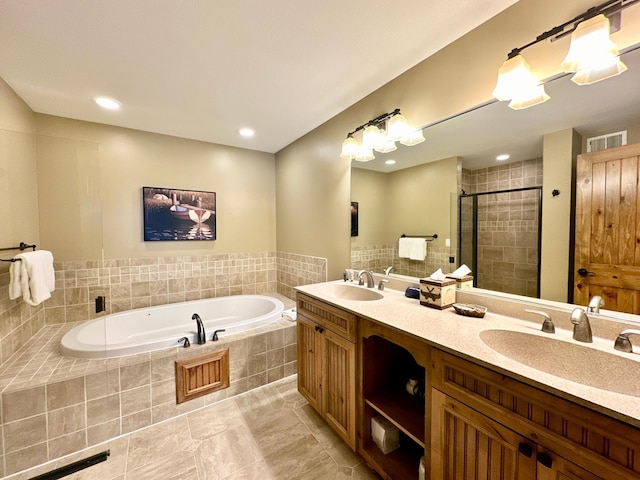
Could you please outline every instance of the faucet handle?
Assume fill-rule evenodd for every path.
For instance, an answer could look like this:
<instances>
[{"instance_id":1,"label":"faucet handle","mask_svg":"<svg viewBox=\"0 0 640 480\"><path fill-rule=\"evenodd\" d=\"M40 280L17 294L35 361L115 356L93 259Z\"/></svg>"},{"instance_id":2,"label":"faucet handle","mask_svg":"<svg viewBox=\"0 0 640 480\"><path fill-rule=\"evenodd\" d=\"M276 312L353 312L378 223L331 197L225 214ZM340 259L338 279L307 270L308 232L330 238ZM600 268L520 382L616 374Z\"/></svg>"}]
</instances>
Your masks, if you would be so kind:
<instances>
[{"instance_id":1,"label":"faucet handle","mask_svg":"<svg viewBox=\"0 0 640 480\"><path fill-rule=\"evenodd\" d=\"M615 341L614 345L614 349L624 352L629 353L633 353L632 345L629 339L629 334L636 334L640 335L640 330L630 329L625 329L619 334Z\"/></svg>"},{"instance_id":2,"label":"faucet handle","mask_svg":"<svg viewBox=\"0 0 640 480\"><path fill-rule=\"evenodd\" d=\"M384 285L385 283L389 283L389 280L383 279L382 278L379 282L378 286L378 290L383 291L384 291Z\"/></svg>"},{"instance_id":3,"label":"faucet handle","mask_svg":"<svg viewBox=\"0 0 640 480\"><path fill-rule=\"evenodd\" d=\"M525 312L533 313L539 315L541 315L544 319L542 326L541 331L547 333L555 333L555 327L550 315L543 311L529 309L525 309Z\"/></svg>"}]
</instances>

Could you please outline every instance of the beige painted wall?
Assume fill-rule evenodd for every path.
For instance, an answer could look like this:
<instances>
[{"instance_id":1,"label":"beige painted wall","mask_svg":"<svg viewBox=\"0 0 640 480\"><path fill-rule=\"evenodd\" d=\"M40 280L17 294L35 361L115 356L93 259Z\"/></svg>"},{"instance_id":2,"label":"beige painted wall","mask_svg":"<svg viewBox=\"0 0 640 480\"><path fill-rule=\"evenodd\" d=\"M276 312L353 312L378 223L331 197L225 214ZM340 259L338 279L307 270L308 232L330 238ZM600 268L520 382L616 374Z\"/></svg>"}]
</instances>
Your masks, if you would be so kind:
<instances>
[{"instance_id":1,"label":"beige painted wall","mask_svg":"<svg viewBox=\"0 0 640 480\"><path fill-rule=\"evenodd\" d=\"M1 221L0 232L0 248L14 247L23 241L30 244L35 243L41 248L38 224L38 211L36 177L36 155L34 114L31 110L4 81L0 79L0 217ZM20 251L2 252L1 258L10 258ZM9 264L3 263L3 271Z\"/></svg>"},{"instance_id":2,"label":"beige painted wall","mask_svg":"<svg viewBox=\"0 0 640 480\"><path fill-rule=\"evenodd\" d=\"M505 11L408 71L276 154L278 245L278 249L299 253L323 255L329 257L329 279L338 279L349 260L349 181L342 181L348 174L347 166L339 156L341 144L347 132L382 113L399 107L412 125L422 125L442 119L489 100L495 84L498 69L510 51L531 41L539 34L584 12L594 4L591 0L577 0L570 2L558 2L554 0L522 0ZM569 36L554 42L542 42L526 50L526 58L537 78L546 78L558 73L569 46ZM640 5L628 8L623 14L623 28L612 37L621 48L640 42ZM331 194L331 205L322 205Z\"/></svg>"},{"instance_id":3,"label":"beige painted wall","mask_svg":"<svg viewBox=\"0 0 640 480\"><path fill-rule=\"evenodd\" d=\"M566 302L570 296L568 287L570 254L569 248L573 225L571 221L572 196L575 180L575 162L581 148L582 138L573 128L545 135L543 141L543 190L542 213L541 280L540 297L545 299ZM561 193L554 198L552 192L555 188Z\"/></svg>"},{"instance_id":4,"label":"beige painted wall","mask_svg":"<svg viewBox=\"0 0 640 480\"><path fill-rule=\"evenodd\" d=\"M42 235L53 246L58 260L93 259L104 249L104 259L142 257L195 255L225 253L275 251L275 178L274 155L266 153L217 145L127 129L45 115L36 115L38 138L38 172L42 173L40 202ZM142 186L154 186L217 192L217 240L197 242L143 242ZM65 219L61 212L69 209L71 218Z\"/></svg>"},{"instance_id":5,"label":"beige painted wall","mask_svg":"<svg viewBox=\"0 0 640 480\"><path fill-rule=\"evenodd\" d=\"M416 235L438 235L437 239L429 243L429 247L444 247L446 238L451 238L450 219L450 201L451 193L457 193L457 171L458 157L453 157L394 172L390 174L388 197L390 215L389 220L390 242L396 242L401 234Z\"/></svg>"},{"instance_id":6,"label":"beige painted wall","mask_svg":"<svg viewBox=\"0 0 640 480\"><path fill-rule=\"evenodd\" d=\"M359 203L359 236L350 238L352 247L359 247L385 244L389 242L389 211L388 190L389 174L356 168L351 169L351 200Z\"/></svg>"}]
</instances>

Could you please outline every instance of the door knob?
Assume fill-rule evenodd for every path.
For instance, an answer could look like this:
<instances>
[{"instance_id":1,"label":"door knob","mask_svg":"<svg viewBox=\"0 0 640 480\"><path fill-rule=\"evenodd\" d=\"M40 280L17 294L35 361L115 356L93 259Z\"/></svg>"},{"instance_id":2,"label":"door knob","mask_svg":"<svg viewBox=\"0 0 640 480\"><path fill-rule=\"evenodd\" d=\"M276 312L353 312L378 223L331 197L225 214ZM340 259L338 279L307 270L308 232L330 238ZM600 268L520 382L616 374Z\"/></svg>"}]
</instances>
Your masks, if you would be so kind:
<instances>
[{"instance_id":1,"label":"door knob","mask_svg":"<svg viewBox=\"0 0 640 480\"><path fill-rule=\"evenodd\" d=\"M584 268L580 268L577 272L581 277L590 276L595 276L595 272L591 272Z\"/></svg>"}]
</instances>

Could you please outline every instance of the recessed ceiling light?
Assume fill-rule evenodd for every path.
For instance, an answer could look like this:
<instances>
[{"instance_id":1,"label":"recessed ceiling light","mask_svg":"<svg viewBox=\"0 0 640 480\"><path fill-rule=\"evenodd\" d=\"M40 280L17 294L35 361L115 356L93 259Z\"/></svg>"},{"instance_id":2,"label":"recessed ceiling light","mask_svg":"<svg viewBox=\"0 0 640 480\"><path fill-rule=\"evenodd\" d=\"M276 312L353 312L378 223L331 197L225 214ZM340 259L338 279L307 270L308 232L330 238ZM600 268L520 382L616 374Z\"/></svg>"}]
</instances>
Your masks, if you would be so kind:
<instances>
[{"instance_id":1,"label":"recessed ceiling light","mask_svg":"<svg viewBox=\"0 0 640 480\"><path fill-rule=\"evenodd\" d=\"M504 161L509 159L510 157L510 155L508 154L500 154L502 155L498 155L496 158L497 161Z\"/></svg>"},{"instance_id":2,"label":"recessed ceiling light","mask_svg":"<svg viewBox=\"0 0 640 480\"><path fill-rule=\"evenodd\" d=\"M238 131L240 135L246 138L250 138L254 136L256 131L250 128L242 128Z\"/></svg>"},{"instance_id":3,"label":"recessed ceiling light","mask_svg":"<svg viewBox=\"0 0 640 480\"><path fill-rule=\"evenodd\" d=\"M386 165L393 165L397 162L395 160L391 159L387 160L385 162Z\"/></svg>"},{"instance_id":4,"label":"recessed ceiling light","mask_svg":"<svg viewBox=\"0 0 640 480\"><path fill-rule=\"evenodd\" d=\"M105 109L114 111L119 110L123 106L120 102L112 98L106 97L100 96L102 97L94 97L93 100L96 104Z\"/></svg>"}]
</instances>

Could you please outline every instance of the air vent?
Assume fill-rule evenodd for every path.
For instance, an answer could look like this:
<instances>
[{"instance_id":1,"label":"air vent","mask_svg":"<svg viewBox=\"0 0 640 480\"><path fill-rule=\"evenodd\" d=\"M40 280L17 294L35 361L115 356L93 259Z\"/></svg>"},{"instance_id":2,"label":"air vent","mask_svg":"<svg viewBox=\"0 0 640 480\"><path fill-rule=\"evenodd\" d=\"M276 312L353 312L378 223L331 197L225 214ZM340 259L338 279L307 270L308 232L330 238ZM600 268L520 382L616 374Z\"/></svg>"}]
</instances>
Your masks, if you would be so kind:
<instances>
[{"instance_id":1,"label":"air vent","mask_svg":"<svg viewBox=\"0 0 640 480\"><path fill-rule=\"evenodd\" d=\"M587 139L587 152L594 152L622 146L627 144L627 131L621 131L605 135L593 137Z\"/></svg>"}]
</instances>

